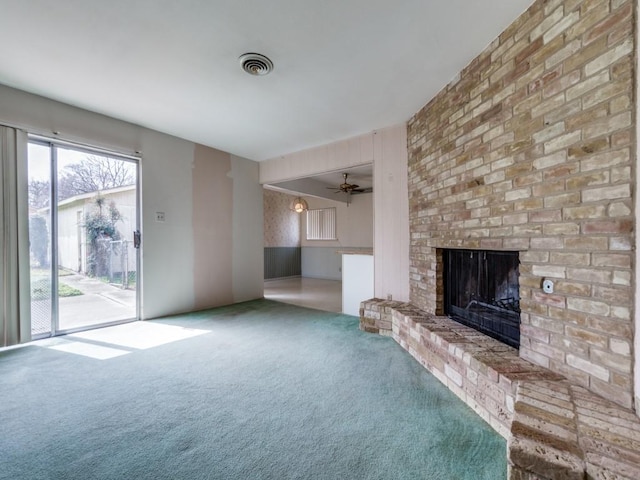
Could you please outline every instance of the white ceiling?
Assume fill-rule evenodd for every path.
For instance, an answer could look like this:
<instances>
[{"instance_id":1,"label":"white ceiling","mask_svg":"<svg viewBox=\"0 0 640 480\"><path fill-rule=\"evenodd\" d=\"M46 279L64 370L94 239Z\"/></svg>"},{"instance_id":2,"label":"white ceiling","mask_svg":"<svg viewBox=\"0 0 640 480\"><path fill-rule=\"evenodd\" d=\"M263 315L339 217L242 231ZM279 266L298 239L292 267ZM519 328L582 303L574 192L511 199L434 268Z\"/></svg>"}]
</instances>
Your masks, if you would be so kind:
<instances>
[{"instance_id":1,"label":"white ceiling","mask_svg":"<svg viewBox=\"0 0 640 480\"><path fill-rule=\"evenodd\" d=\"M79 0L0 0L0 83L108 115L259 161L404 122L433 96L527 7L532 0ZM268 55L276 66L268 77L252 77L241 70L237 58L248 51Z\"/></svg>"}]
</instances>

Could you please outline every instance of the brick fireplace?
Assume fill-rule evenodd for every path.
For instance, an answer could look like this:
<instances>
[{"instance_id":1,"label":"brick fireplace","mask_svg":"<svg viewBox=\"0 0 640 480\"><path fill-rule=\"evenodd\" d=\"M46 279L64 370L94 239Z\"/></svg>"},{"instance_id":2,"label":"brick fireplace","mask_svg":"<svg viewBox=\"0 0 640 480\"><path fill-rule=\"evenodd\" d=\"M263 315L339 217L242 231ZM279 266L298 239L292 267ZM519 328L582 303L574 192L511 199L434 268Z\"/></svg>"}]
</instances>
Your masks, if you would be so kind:
<instances>
[{"instance_id":1,"label":"brick fireplace","mask_svg":"<svg viewBox=\"0 0 640 480\"><path fill-rule=\"evenodd\" d=\"M411 303L427 313L442 314L444 288L439 255L445 249L519 251L521 327L520 357L564 376L575 383L630 408L633 400L632 369L633 326L632 251L634 222L632 194L635 174L634 87L634 1L537 1L408 122ZM554 280L554 294L542 291L542 279Z\"/></svg>"}]
</instances>

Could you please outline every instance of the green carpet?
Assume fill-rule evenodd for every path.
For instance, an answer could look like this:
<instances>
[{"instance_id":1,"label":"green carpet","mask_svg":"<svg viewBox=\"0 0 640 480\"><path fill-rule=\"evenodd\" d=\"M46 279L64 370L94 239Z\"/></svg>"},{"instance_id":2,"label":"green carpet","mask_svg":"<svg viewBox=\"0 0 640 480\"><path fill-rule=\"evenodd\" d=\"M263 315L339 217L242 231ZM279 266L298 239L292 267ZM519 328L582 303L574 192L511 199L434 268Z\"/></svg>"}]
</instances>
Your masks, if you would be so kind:
<instances>
[{"instance_id":1,"label":"green carpet","mask_svg":"<svg viewBox=\"0 0 640 480\"><path fill-rule=\"evenodd\" d=\"M31 346L0 352L0 479L379 479L506 479L505 441L415 361L391 339L358 331L357 318L261 300L165 319L156 322L206 330L205 334L106 360L98 360L38 346Z\"/></svg>"}]
</instances>

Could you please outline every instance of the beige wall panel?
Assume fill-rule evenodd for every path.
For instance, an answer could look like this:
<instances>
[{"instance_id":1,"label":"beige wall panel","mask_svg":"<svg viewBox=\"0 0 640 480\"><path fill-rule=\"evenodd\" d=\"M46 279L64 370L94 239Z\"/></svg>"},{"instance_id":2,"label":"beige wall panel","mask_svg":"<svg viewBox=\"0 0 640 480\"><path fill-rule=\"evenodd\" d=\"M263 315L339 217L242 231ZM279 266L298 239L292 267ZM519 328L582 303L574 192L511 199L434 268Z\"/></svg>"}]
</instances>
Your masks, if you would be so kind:
<instances>
[{"instance_id":1,"label":"beige wall panel","mask_svg":"<svg viewBox=\"0 0 640 480\"><path fill-rule=\"evenodd\" d=\"M194 153L193 171L193 228L194 250L193 264L194 308L199 309L208 307L233 303L232 270L232 230L233 182L228 176L231 169L231 161L228 153L202 146L196 145Z\"/></svg>"},{"instance_id":2,"label":"beige wall panel","mask_svg":"<svg viewBox=\"0 0 640 480\"><path fill-rule=\"evenodd\" d=\"M262 298L264 290L263 207L263 188L259 183L259 167L256 162L243 158L231 155L231 170L230 177L233 181L233 213L232 242L233 246L232 257L233 268L232 272L233 302L239 302Z\"/></svg>"}]
</instances>

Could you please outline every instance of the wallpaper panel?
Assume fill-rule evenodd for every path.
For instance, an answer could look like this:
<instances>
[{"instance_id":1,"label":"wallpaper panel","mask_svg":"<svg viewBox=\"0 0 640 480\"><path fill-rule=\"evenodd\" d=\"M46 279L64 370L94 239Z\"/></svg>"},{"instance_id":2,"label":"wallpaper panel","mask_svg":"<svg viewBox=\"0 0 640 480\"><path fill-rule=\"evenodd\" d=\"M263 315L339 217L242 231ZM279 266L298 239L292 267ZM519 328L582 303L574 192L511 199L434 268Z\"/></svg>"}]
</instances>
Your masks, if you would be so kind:
<instances>
[{"instance_id":1,"label":"wallpaper panel","mask_svg":"<svg viewBox=\"0 0 640 480\"><path fill-rule=\"evenodd\" d=\"M264 189L264 247L296 247L300 246L300 215L290 210L289 206L291 202L295 197L283 193Z\"/></svg>"}]
</instances>

